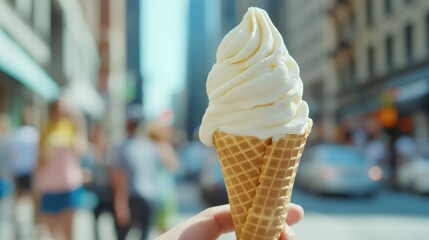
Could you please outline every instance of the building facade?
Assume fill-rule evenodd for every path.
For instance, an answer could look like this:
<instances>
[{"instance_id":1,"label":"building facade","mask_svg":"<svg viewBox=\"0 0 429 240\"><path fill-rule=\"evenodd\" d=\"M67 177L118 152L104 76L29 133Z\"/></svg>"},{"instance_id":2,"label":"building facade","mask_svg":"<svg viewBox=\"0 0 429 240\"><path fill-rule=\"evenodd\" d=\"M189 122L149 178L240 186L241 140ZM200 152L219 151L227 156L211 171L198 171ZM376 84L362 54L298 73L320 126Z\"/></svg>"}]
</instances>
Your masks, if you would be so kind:
<instances>
[{"instance_id":1,"label":"building facade","mask_svg":"<svg viewBox=\"0 0 429 240\"><path fill-rule=\"evenodd\" d=\"M62 23L59 7L48 1L40 1L40 5L33 8L32 1L10 1L0 1L0 111L8 114L15 125L19 123L20 114L25 105L32 104L43 106L49 101L55 98L59 93L59 86L63 83L61 68L56 70L54 61L62 54L56 52L60 38L57 31L58 24ZM57 24L53 23L51 19L57 20ZM37 124L41 123L39 118ZM55 74L58 78L53 77Z\"/></svg>"},{"instance_id":2,"label":"building facade","mask_svg":"<svg viewBox=\"0 0 429 240\"><path fill-rule=\"evenodd\" d=\"M183 116L180 116L178 129L184 129L187 133L188 137L191 137L193 132L199 127L203 115L208 104L208 98L206 92L206 81L208 73L215 62L215 57L217 46L220 42L221 38L220 27L221 6L219 1L203 0L189 0L188 34L187 55L187 73L185 89L183 93L185 97L181 98L185 103L184 111L187 113Z\"/></svg>"},{"instance_id":3,"label":"building facade","mask_svg":"<svg viewBox=\"0 0 429 240\"><path fill-rule=\"evenodd\" d=\"M85 18L87 22L97 46L99 57L98 77L94 84L102 100L105 107L103 118L97 121L104 125L115 141L121 139L124 134L123 129L125 118L126 101L132 101L126 92L127 82L127 59L126 12L126 1L108 0L95 0L89 1L83 0L79 0ZM137 57L137 63L134 63L133 68L140 61Z\"/></svg>"},{"instance_id":4,"label":"building facade","mask_svg":"<svg viewBox=\"0 0 429 240\"><path fill-rule=\"evenodd\" d=\"M401 126L401 119L412 119L413 125L421 130L414 131L427 137L428 86L429 56L429 2L417 0L337 0L307 1L289 0L287 6L288 14L287 41L289 49L301 67L301 76L306 87L306 95L312 111L312 116L316 121L316 128L325 138L334 139L337 133L335 129L339 126L345 125L350 128L359 127L361 120L372 118L377 120L387 132L394 132ZM317 127L322 122L323 129Z\"/></svg>"},{"instance_id":5,"label":"building facade","mask_svg":"<svg viewBox=\"0 0 429 240\"><path fill-rule=\"evenodd\" d=\"M303 98L308 102L310 109L310 116L314 121L314 125L311 137L317 140L322 139L327 139L331 140L335 138L335 113L337 106L337 102L335 98L337 89L337 78L331 57L335 47L334 29L331 23L331 19L328 14L330 5L329 0L309 1L289 0L286 4L285 12L286 18L285 43L291 55L297 62L300 67L300 75L304 85L305 89Z\"/></svg>"},{"instance_id":6,"label":"building facade","mask_svg":"<svg viewBox=\"0 0 429 240\"><path fill-rule=\"evenodd\" d=\"M429 108L428 96L429 90L429 1L409 0L358 1L333 1L331 15L336 31L336 50L333 57L338 78L338 100L337 119L341 121L354 120L369 117L377 119L384 129L390 132L391 137L395 138L400 132L413 130L422 138L428 137L428 119L427 115Z\"/></svg>"},{"instance_id":7,"label":"building facade","mask_svg":"<svg viewBox=\"0 0 429 240\"><path fill-rule=\"evenodd\" d=\"M36 107L38 116L35 123L41 123L46 115L46 107L47 103L64 93L76 107L81 109L89 116L95 118L99 117L103 114L104 108L99 96L94 87L97 78L99 63L99 56L95 42L82 11L82 7L78 1L60 0L5 0L0 2L0 111L8 113L15 124L19 124L19 114L25 106L30 104Z\"/></svg>"}]
</instances>

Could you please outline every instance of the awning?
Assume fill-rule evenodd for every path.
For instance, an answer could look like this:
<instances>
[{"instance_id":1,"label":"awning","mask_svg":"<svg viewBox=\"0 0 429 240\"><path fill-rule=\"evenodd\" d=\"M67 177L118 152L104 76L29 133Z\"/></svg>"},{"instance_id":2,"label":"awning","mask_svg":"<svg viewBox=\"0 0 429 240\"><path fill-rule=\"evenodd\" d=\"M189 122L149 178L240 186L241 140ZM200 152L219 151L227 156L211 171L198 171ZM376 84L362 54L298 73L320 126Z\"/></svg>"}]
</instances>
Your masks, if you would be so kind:
<instances>
[{"instance_id":1,"label":"awning","mask_svg":"<svg viewBox=\"0 0 429 240\"><path fill-rule=\"evenodd\" d=\"M94 119L98 119L102 118L105 112L105 104L103 99L95 88L95 87L91 85L88 81L84 81L74 80L65 88L64 94L66 98L74 108L78 109L83 112L87 114Z\"/></svg>"},{"instance_id":2,"label":"awning","mask_svg":"<svg viewBox=\"0 0 429 240\"><path fill-rule=\"evenodd\" d=\"M386 104L383 103L385 96L391 104L395 104L398 109L402 112L407 112L423 107L427 106L426 100L429 93L429 68L426 67L422 69L390 79L384 84L379 86L379 88L374 88L371 90L363 93L359 92L355 94L356 98L354 103L343 106L339 108L338 115L339 119L355 116L364 113L373 112Z\"/></svg>"},{"instance_id":3,"label":"awning","mask_svg":"<svg viewBox=\"0 0 429 240\"><path fill-rule=\"evenodd\" d=\"M0 71L3 71L14 78L19 81L24 85L44 98L48 100L53 100L59 95L60 91L59 87L53 79L17 44L0 28Z\"/></svg>"}]
</instances>

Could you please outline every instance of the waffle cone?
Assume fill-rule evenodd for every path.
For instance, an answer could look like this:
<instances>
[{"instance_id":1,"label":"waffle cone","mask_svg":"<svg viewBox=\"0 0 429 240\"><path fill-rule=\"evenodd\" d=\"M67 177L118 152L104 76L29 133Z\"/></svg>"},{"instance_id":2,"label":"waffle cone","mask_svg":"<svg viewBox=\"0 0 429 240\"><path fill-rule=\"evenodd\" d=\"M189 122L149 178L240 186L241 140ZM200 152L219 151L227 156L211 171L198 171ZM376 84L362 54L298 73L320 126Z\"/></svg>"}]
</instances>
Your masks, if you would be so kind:
<instances>
[{"instance_id":1,"label":"waffle cone","mask_svg":"<svg viewBox=\"0 0 429 240\"><path fill-rule=\"evenodd\" d=\"M277 240L283 230L288 210L287 206L290 202L295 177L302 152L311 129L311 122L309 122L306 133L302 135L288 135L274 142L270 139L263 140L253 137L236 136L220 131L214 133L214 143L221 165L229 200L235 230L237 239L248 240Z\"/></svg>"}]
</instances>

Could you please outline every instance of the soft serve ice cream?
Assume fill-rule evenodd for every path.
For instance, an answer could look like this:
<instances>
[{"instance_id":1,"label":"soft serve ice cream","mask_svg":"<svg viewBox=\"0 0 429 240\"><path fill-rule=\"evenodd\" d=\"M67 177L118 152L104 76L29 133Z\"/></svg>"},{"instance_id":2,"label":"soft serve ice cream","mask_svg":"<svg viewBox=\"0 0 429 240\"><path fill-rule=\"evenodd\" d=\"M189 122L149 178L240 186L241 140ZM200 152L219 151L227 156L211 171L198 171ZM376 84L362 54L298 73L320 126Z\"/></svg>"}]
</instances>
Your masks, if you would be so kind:
<instances>
[{"instance_id":1,"label":"soft serve ice cream","mask_svg":"<svg viewBox=\"0 0 429 240\"><path fill-rule=\"evenodd\" d=\"M209 98L209 103L200 128L200 139L205 145L214 145L220 164L228 196L236 237L240 240L278 240L285 224L295 178L301 157L307 138L311 131L312 121L308 118L309 110L307 103L302 100L303 88L298 66L287 50L279 33L264 10L256 8L249 8L241 23L224 37L220 45L217 54L217 61L209 74L207 82L207 91Z\"/></svg>"},{"instance_id":2,"label":"soft serve ice cream","mask_svg":"<svg viewBox=\"0 0 429 240\"><path fill-rule=\"evenodd\" d=\"M208 75L207 84L207 92L209 99L209 105L205 112L199 134L202 142L209 146L213 145L213 133L218 130L238 136L254 136L260 139L266 139L271 137L275 141L288 134L304 134L308 124L312 121L308 118L309 110L307 103L302 100L303 84L300 78L298 65L288 52L279 33L264 10L256 8L249 8L241 23L224 37L217 51L217 61Z\"/></svg>"}]
</instances>

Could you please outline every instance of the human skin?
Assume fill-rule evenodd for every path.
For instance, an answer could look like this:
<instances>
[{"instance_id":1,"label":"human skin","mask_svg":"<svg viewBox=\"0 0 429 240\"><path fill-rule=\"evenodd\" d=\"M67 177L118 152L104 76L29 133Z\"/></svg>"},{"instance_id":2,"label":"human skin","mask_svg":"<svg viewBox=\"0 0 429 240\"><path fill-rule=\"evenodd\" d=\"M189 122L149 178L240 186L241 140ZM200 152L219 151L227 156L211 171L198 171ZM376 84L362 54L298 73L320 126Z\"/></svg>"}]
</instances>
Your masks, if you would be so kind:
<instances>
[{"instance_id":1,"label":"human skin","mask_svg":"<svg viewBox=\"0 0 429 240\"><path fill-rule=\"evenodd\" d=\"M224 233L232 232L234 228L229 204L210 208L203 211L184 222L155 239L158 240L200 240L198 239L214 240ZM289 226L297 223L303 218L304 212L303 208L301 206L291 203L289 206L289 212L286 221L285 228L279 240L291 240L295 239L295 235Z\"/></svg>"}]
</instances>

